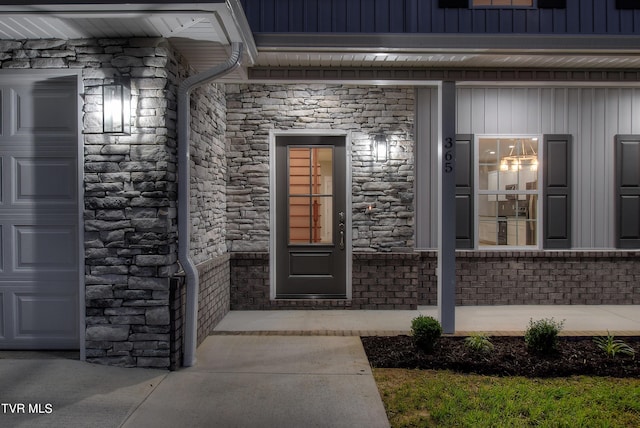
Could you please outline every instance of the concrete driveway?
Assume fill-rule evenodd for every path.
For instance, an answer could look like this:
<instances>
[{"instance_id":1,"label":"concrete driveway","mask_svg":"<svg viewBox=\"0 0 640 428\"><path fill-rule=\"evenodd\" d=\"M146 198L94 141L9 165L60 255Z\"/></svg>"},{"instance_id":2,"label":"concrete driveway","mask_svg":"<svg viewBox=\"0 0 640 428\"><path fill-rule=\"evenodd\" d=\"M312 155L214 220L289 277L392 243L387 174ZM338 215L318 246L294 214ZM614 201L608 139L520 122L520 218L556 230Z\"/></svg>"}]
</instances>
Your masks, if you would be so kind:
<instances>
[{"instance_id":1,"label":"concrete driveway","mask_svg":"<svg viewBox=\"0 0 640 428\"><path fill-rule=\"evenodd\" d=\"M173 372L145 369L105 367L62 358L50 359L21 359L0 357L0 427L103 427L152 428L243 427L362 427L373 428L390 426L359 337L279 336L211 336L199 347L197 366Z\"/></svg>"}]
</instances>

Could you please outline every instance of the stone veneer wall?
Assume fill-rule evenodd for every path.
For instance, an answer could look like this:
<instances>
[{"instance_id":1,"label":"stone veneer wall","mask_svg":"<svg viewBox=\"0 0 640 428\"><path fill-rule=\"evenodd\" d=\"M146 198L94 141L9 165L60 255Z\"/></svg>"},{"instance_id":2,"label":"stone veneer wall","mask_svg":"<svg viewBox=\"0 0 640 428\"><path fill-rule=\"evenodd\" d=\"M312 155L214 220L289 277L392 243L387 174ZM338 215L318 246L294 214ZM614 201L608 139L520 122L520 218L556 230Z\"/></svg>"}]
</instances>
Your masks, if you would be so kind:
<instances>
[{"instance_id":1,"label":"stone veneer wall","mask_svg":"<svg viewBox=\"0 0 640 428\"><path fill-rule=\"evenodd\" d=\"M319 130L338 129L352 132L352 171L353 245L354 251L388 251L413 248L413 197L414 163L413 144L414 88L410 87L351 86L330 84L313 84L295 85L227 84L228 201L227 206L228 225L227 240L229 250L233 252L265 252L269 250L269 131L274 130ZM391 145L390 158L384 165L373 161L370 145L372 136L379 133L387 135ZM372 206L372 210L367 214L367 206Z\"/></svg>"},{"instance_id":2,"label":"stone veneer wall","mask_svg":"<svg viewBox=\"0 0 640 428\"><path fill-rule=\"evenodd\" d=\"M169 367L171 349L179 347L171 342L172 330L180 313L170 313L170 279L179 269L177 261L177 185L176 134L177 86L190 72L188 65L164 39L89 39L85 40L46 40L0 41L0 67L4 69L77 69L82 71L83 92L84 170L84 242L86 299L86 355L88 361L125 366L154 367ZM221 86L209 85L196 90L192 96L193 237L194 258L199 264L213 270L201 272L206 282L225 269L225 199L226 157L224 153L225 97ZM119 76L131 77L133 126L131 136L112 136L95 133L101 130L101 85ZM229 297L221 291L229 283L223 279L216 291L203 293L210 305L202 311L205 319L214 320L227 310ZM221 259L222 269L216 262Z\"/></svg>"}]
</instances>

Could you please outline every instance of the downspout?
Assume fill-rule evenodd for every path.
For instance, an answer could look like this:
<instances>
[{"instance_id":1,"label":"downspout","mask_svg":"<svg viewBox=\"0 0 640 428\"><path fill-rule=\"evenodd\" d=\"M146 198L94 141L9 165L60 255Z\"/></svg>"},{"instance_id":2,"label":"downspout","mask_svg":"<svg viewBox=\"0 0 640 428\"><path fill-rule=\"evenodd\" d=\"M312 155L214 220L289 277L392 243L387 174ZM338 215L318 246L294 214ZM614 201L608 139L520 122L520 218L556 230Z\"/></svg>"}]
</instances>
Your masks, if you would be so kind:
<instances>
[{"instance_id":1,"label":"downspout","mask_svg":"<svg viewBox=\"0 0 640 428\"><path fill-rule=\"evenodd\" d=\"M190 109L190 96L193 89L223 76L235 70L240 64L243 48L243 44L239 42L233 42L231 55L225 62L204 72L189 77L180 84L178 90L178 239L178 254L179 260L186 277L186 294L184 348L183 366L188 367L195 365L195 353L197 345L197 329L198 307L199 277L197 269L190 255L191 224L190 213L190 124L191 120Z\"/></svg>"}]
</instances>

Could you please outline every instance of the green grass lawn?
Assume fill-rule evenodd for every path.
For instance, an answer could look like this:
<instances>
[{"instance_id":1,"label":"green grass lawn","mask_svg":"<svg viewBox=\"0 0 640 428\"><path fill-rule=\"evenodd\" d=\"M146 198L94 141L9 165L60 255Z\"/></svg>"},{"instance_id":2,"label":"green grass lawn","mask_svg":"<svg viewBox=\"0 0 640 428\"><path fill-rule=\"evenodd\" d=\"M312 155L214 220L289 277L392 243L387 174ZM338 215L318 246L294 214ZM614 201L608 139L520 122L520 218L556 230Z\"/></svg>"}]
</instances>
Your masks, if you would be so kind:
<instances>
[{"instance_id":1,"label":"green grass lawn","mask_svg":"<svg viewBox=\"0 0 640 428\"><path fill-rule=\"evenodd\" d=\"M594 377L582 377L543 379L531 379L520 377L496 377L459 374L443 371L432 371L393 369L374 369L374 375L392 427L603 427L640 427L640 379L618 379Z\"/></svg>"}]
</instances>

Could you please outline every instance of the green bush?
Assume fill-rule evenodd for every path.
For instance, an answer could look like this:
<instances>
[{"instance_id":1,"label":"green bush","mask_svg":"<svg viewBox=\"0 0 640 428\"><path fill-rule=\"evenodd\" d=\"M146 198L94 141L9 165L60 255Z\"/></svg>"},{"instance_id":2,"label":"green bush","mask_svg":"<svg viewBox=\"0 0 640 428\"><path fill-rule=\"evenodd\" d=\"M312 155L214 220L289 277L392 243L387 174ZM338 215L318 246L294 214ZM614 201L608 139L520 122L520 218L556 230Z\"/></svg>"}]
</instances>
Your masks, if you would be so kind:
<instances>
[{"instance_id":1,"label":"green bush","mask_svg":"<svg viewBox=\"0 0 640 428\"><path fill-rule=\"evenodd\" d=\"M482 333L474 333L469 336L465 338L464 343L466 347L475 352L480 353L487 353L491 352L494 348L493 344L488 336Z\"/></svg>"},{"instance_id":2,"label":"green bush","mask_svg":"<svg viewBox=\"0 0 640 428\"><path fill-rule=\"evenodd\" d=\"M635 356L635 350L623 341L615 338L607 331L608 335L605 337L594 337L594 341L597 347L606 353L610 358L614 358L617 354L631 356Z\"/></svg>"},{"instance_id":3,"label":"green bush","mask_svg":"<svg viewBox=\"0 0 640 428\"><path fill-rule=\"evenodd\" d=\"M411 330L414 342L417 347L426 351L432 351L437 341L442 336L442 328L440 322L433 318L434 317L420 315L412 320L411 326Z\"/></svg>"},{"instance_id":4,"label":"green bush","mask_svg":"<svg viewBox=\"0 0 640 428\"><path fill-rule=\"evenodd\" d=\"M564 321L559 322L552 319L543 319L536 321L530 320L529 325L525 333L525 343L530 352L546 355L553 353L557 350L558 342L558 334L563 327Z\"/></svg>"}]
</instances>

